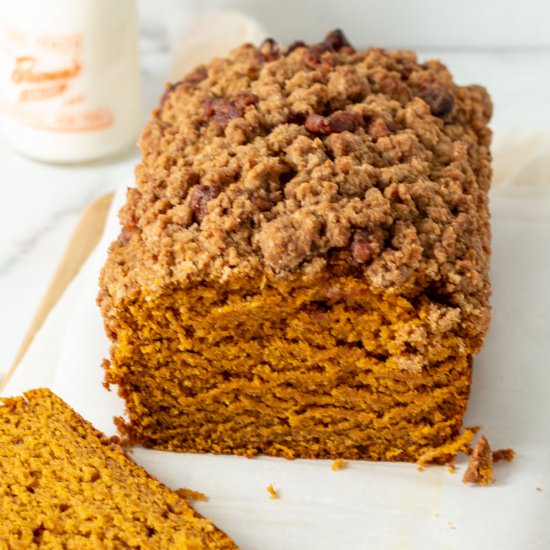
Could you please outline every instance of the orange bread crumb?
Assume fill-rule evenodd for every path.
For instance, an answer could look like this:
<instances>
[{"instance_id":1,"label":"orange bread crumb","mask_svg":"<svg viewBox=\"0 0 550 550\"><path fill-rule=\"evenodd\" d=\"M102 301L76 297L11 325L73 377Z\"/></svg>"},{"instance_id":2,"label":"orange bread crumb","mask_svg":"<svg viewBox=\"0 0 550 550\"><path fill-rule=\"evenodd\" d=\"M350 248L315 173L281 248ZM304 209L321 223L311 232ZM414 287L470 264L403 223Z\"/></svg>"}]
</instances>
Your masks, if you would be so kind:
<instances>
[{"instance_id":1,"label":"orange bread crumb","mask_svg":"<svg viewBox=\"0 0 550 550\"><path fill-rule=\"evenodd\" d=\"M177 494L181 497L187 501L204 501L204 502L208 501L208 497L204 493L187 488L180 488L175 490L176 494Z\"/></svg>"},{"instance_id":2,"label":"orange bread crumb","mask_svg":"<svg viewBox=\"0 0 550 550\"><path fill-rule=\"evenodd\" d=\"M427 451L420 456L417 461L418 468L421 470L428 464L433 463L449 463L455 457L457 453L462 452L466 453L469 447L471 442L475 435L477 428L466 428L462 434L447 444Z\"/></svg>"},{"instance_id":3,"label":"orange bread crumb","mask_svg":"<svg viewBox=\"0 0 550 550\"><path fill-rule=\"evenodd\" d=\"M345 466L345 461L342 459L335 459L332 463L331 468L333 471L337 471L344 468Z\"/></svg>"},{"instance_id":4,"label":"orange bread crumb","mask_svg":"<svg viewBox=\"0 0 550 550\"><path fill-rule=\"evenodd\" d=\"M276 499L280 498L278 493L275 489L272 484L271 484L267 486L266 489L269 494L271 499Z\"/></svg>"}]
</instances>

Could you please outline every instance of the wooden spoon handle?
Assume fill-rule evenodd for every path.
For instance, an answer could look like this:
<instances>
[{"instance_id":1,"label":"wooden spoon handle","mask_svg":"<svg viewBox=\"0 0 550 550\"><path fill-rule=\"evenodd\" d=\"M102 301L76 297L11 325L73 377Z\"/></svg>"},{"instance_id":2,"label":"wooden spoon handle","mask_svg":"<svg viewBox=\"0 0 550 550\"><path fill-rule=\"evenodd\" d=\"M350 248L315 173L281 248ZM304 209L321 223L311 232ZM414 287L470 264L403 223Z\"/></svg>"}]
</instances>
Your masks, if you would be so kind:
<instances>
[{"instance_id":1,"label":"wooden spoon handle","mask_svg":"<svg viewBox=\"0 0 550 550\"><path fill-rule=\"evenodd\" d=\"M68 243L61 260L44 295L8 372L0 382L0 393L2 392L33 341L36 334L43 324L49 313L58 301L67 287L77 274L98 243L102 235L109 209L113 199L114 193L110 193L96 199L84 210Z\"/></svg>"}]
</instances>

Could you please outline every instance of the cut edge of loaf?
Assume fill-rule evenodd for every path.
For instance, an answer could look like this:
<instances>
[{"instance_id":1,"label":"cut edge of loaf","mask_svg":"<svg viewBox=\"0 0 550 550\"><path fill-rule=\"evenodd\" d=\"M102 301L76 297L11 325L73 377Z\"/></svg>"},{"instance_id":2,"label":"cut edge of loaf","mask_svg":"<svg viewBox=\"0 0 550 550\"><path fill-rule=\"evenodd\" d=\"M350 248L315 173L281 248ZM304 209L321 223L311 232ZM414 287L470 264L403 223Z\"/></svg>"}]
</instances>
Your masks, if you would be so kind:
<instances>
[{"instance_id":1,"label":"cut edge of loaf","mask_svg":"<svg viewBox=\"0 0 550 550\"><path fill-rule=\"evenodd\" d=\"M424 298L414 303L401 296L378 296L353 277L333 275L291 287L287 284L247 281L222 287L203 285L194 289L168 290L152 299L133 297L129 313L124 306L115 318L122 342L112 348L112 361L105 364L107 385L114 384L126 402L127 420L118 419L119 429L131 440L153 448L190 452L234 453L252 456L261 453L290 458L337 458L428 462L423 456L432 456L432 462L448 462L463 445L453 446L459 440L471 382L472 356L478 343L470 338L458 312L451 313Z\"/></svg>"}]
</instances>

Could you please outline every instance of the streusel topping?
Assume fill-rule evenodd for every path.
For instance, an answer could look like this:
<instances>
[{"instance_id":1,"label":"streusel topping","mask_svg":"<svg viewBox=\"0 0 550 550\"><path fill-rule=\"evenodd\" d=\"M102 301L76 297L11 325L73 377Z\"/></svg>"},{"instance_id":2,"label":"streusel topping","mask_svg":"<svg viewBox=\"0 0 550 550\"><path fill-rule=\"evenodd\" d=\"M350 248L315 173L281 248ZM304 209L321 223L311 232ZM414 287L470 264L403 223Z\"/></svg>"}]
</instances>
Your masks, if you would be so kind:
<instances>
[{"instance_id":1,"label":"streusel topping","mask_svg":"<svg viewBox=\"0 0 550 550\"><path fill-rule=\"evenodd\" d=\"M142 161L137 168L137 188L128 190L128 200L120 215L124 230L111 251L111 267L105 278L112 295L143 285L192 284L202 280L225 281L234 274L261 271L274 278L314 274L325 268L333 254L344 255L374 288L392 292L415 287L453 305L485 309L489 290L487 280L489 245L487 194L490 181L491 100L482 86L457 86L445 66L438 61L419 63L413 51L386 51L375 47L357 52L339 31L333 31L321 43L309 46L298 42L285 49L268 39L258 48L244 44L225 59L216 59L168 86L141 137Z\"/></svg>"}]
</instances>

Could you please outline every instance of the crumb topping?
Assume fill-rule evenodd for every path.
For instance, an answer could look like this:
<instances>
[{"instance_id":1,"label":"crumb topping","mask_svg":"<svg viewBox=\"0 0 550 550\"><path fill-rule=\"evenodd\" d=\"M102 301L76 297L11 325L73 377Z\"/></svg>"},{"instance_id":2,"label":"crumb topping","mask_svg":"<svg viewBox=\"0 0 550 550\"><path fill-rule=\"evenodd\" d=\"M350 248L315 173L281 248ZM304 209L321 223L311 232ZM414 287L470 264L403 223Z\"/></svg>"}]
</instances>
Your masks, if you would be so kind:
<instances>
[{"instance_id":1,"label":"crumb topping","mask_svg":"<svg viewBox=\"0 0 550 550\"><path fill-rule=\"evenodd\" d=\"M494 482L492 474L493 456L491 448L485 436L481 436L476 446L473 451L470 461L463 477L463 483L471 483L483 486L489 485Z\"/></svg>"},{"instance_id":2,"label":"crumb topping","mask_svg":"<svg viewBox=\"0 0 550 550\"><path fill-rule=\"evenodd\" d=\"M492 454L492 459L493 463L497 463L501 461L511 462L515 457L515 451L511 448L507 448L503 449L494 450Z\"/></svg>"},{"instance_id":3,"label":"crumb topping","mask_svg":"<svg viewBox=\"0 0 550 550\"><path fill-rule=\"evenodd\" d=\"M317 274L335 257L345 258L353 272L366 279L371 287L390 292L429 292L434 299L468 310L483 333L487 325L489 235L487 193L490 181L491 100L482 86L457 86L445 66L438 61L419 63L413 51L386 51L375 47L356 52L340 31L333 31L323 42L309 46L299 42L285 49L269 39L258 48L245 44L226 57L199 67L168 88L141 136L142 161L136 170L138 188L128 189L127 203L120 215L123 231L111 249L109 269L103 274L106 287L115 298L138 286L152 288L176 282L184 286L203 280L227 281L235 274L261 272L274 279Z\"/></svg>"}]
</instances>

